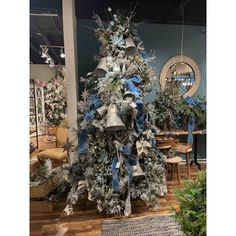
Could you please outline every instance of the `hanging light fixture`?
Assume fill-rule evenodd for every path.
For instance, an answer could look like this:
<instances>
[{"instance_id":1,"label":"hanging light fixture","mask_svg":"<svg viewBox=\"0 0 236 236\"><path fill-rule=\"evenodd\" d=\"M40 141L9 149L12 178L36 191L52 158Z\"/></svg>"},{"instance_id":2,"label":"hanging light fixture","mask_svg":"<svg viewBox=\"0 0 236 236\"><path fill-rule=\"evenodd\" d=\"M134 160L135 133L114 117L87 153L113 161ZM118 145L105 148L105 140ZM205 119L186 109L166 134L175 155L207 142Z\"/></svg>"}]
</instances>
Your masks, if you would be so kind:
<instances>
[{"instance_id":1,"label":"hanging light fixture","mask_svg":"<svg viewBox=\"0 0 236 236\"><path fill-rule=\"evenodd\" d=\"M65 54L63 50L63 47L61 47L61 49L60 53L61 51L60 56L61 58L65 58Z\"/></svg>"},{"instance_id":2,"label":"hanging light fixture","mask_svg":"<svg viewBox=\"0 0 236 236\"><path fill-rule=\"evenodd\" d=\"M180 54L181 56L181 63L183 63L182 60L183 53L184 39L184 6L180 6L180 9L181 13L180 14L182 15L182 19L181 34L181 50Z\"/></svg>"}]
</instances>

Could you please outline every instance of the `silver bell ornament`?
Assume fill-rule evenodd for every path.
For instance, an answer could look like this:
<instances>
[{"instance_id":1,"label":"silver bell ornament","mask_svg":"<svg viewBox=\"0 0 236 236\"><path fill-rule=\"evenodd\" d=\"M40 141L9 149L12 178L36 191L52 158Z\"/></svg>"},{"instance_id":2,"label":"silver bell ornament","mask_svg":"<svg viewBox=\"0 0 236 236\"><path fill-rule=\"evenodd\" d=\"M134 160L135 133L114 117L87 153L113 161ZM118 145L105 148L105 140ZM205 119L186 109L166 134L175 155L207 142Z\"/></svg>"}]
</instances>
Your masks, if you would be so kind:
<instances>
[{"instance_id":1,"label":"silver bell ornament","mask_svg":"<svg viewBox=\"0 0 236 236\"><path fill-rule=\"evenodd\" d=\"M117 108L115 104L110 104L108 108L108 111L106 117L106 121L105 130L110 131L116 131L121 130L125 128L125 126L121 119L117 113Z\"/></svg>"},{"instance_id":2,"label":"silver bell ornament","mask_svg":"<svg viewBox=\"0 0 236 236\"><path fill-rule=\"evenodd\" d=\"M107 106L104 105L102 106L97 109L96 110L101 117L103 117L107 111Z\"/></svg>"},{"instance_id":3,"label":"silver bell ornament","mask_svg":"<svg viewBox=\"0 0 236 236\"><path fill-rule=\"evenodd\" d=\"M108 69L107 68L106 59L107 58L103 57L99 60L99 62L94 72L98 77L105 77L106 73L107 75L107 71Z\"/></svg>"},{"instance_id":4,"label":"silver bell ornament","mask_svg":"<svg viewBox=\"0 0 236 236\"><path fill-rule=\"evenodd\" d=\"M133 92L129 91L125 91L124 95L124 99L127 99L125 98L130 97L134 99L135 98L135 94Z\"/></svg>"},{"instance_id":5,"label":"silver bell ornament","mask_svg":"<svg viewBox=\"0 0 236 236\"><path fill-rule=\"evenodd\" d=\"M137 159L137 164L134 166L132 166L133 172L132 176L134 177L137 176L144 176L145 174L145 172L143 172L142 168L141 168L138 160Z\"/></svg>"},{"instance_id":6,"label":"silver bell ornament","mask_svg":"<svg viewBox=\"0 0 236 236\"><path fill-rule=\"evenodd\" d=\"M125 51L125 55L130 56L134 56L138 54L138 49L134 43L132 38L127 38L126 40L125 38L125 43L126 47Z\"/></svg>"}]
</instances>

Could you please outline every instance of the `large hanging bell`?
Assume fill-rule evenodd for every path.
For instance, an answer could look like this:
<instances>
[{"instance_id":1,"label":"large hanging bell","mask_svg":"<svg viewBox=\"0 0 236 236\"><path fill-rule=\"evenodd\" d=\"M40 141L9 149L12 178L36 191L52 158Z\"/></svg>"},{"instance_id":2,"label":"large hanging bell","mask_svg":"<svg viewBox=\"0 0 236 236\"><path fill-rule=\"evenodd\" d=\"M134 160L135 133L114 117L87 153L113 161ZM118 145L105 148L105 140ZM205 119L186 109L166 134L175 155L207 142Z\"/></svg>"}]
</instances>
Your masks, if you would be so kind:
<instances>
[{"instance_id":1,"label":"large hanging bell","mask_svg":"<svg viewBox=\"0 0 236 236\"><path fill-rule=\"evenodd\" d=\"M107 69L108 71L106 64L106 59L107 58L103 57L99 60L99 62L94 72L98 77L105 77L106 73L107 75Z\"/></svg>"},{"instance_id":2,"label":"large hanging bell","mask_svg":"<svg viewBox=\"0 0 236 236\"><path fill-rule=\"evenodd\" d=\"M125 43L126 47L125 51L125 55L130 56L134 56L138 54L138 49L134 43L132 38L127 38L126 40L125 38Z\"/></svg>"},{"instance_id":3,"label":"large hanging bell","mask_svg":"<svg viewBox=\"0 0 236 236\"><path fill-rule=\"evenodd\" d=\"M121 119L117 113L117 108L115 104L110 104L108 108L108 111L106 117L106 124L105 129L108 131L116 131L121 130L125 128L125 126Z\"/></svg>"},{"instance_id":4,"label":"large hanging bell","mask_svg":"<svg viewBox=\"0 0 236 236\"><path fill-rule=\"evenodd\" d=\"M107 110L107 106L105 105L102 106L97 109L96 110L101 117L103 117Z\"/></svg>"},{"instance_id":5,"label":"large hanging bell","mask_svg":"<svg viewBox=\"0 0 236 236\"><path fill-rule=\"evenodd\" d=\"M132 165L133 173L132 175L133 177L138 176L144 176L145 175L145 171L144 173L139 163L139 161L137 161L137 164L133 166Z\"/></svg>"}]
</instances>

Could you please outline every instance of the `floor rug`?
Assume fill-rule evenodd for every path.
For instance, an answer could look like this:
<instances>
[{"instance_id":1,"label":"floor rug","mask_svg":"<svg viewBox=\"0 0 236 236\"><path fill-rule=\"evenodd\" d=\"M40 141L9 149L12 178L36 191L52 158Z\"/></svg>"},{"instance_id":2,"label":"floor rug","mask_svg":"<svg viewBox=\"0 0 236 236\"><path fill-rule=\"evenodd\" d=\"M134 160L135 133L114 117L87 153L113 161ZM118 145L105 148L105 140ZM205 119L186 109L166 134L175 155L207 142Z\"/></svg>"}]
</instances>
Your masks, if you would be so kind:
<instances>
[{"instance_id":1,"label":"floor rug","mask_svg":"<svg viewBox=\"0 0 236 236\"><path fill-rule=\"evenodd\" d=\"M133 218L122 220L106 220L103 222L102 229L102 236L181 236L185 235L181 232L180 227L175 220L172 215L157 215L155 216L149 216L145 217Z\"/></svg>"}]
</instances>

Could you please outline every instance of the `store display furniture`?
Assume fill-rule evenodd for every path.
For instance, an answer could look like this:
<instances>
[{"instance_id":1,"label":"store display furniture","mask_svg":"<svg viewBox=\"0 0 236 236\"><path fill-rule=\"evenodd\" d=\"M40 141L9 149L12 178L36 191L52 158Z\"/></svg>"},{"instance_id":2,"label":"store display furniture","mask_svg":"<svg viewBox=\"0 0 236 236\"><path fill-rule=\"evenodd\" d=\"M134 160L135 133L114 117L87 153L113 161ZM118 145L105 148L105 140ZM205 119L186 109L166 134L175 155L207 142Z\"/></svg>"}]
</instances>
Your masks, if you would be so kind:
<instances>
[{"instance_id":1,"label":"store display furniture","mask_svg":"<svg viewBox=\"0 0 236 236\"><path fill-rule=\"evenodd\" d=\"M196 164L197 165L199 170L201 170L201 166L199 162L198 163L197 155L198 151L197 147L198 143L198 136L200 135L204 135L206 134L206 130L196 130L194 131L193 132L194 140L193 145L194 149L193 154L194 152L194 159L190 161L190 166L194 164ZM171 135L179 136L182 135L188 135L188 131L184 130L177 130L173 131L160 131L160 134L159 132L158 137L160 137L166 135L166 136Z\"/></svg>"},{"instance_id":2,"label":"store display furniture","mask_svg":"<svg viewBox=\"0 0 236 236\"><path fill-rule=\"evenodd\" d=\"M172 166L171 167L171 181L173 178L174 173L176 170L178 184L180 184L180 175L179 164L181 163L182 159L174 154L170 151L171 148L176 145L176 142L180 141L177 139L162 139L161 137L157 137L157 148L165 154L167 154L166 165L166 174L168 179L168 165Z\"/></svg>"},{"instance_id":3,"label":"store display furniture","mask_svg":"<svg viewBox=\"0 0 236 236\"><path fill-rule=\"evenodd\" d=\"M192 152L192 145L183 143L177 143L174 147L177 153L185 154L187 169L187 175L189 179L190 177L190 162L189 164L190 158L190 152Z\"/></svg>"},{"instance_id":4,"label":"store display furniture","mask_svg":"<svg viewBox=\"0 0 236 236\"><path fill-rule=\"evenodd\" d=\"M34 123L33 130L31 127L29 132L30 136L34 134L35 134L36 140L36 144L35 148L38 148L38 129L37 112L36 95L36 87L34 79L30 79L30 112L30 123ZM32 143L31 146L33 145ZM31 150L29 151L32 152ZM31 149L31 147L29 148Z\"/></svg>"},{"instance_id":5,"label":"store display furniture","mask_svg":"<svg viewBox=\"0 0 236 236\"><path fill-rule=\"evenodd\" d=\"M180 173L179 164L180 164L182 160L179 156L174 156L176 157L167 158L166 163L172 166L171 179L172 181L174 173L176 170L178 184L182 183L181 182L180 177Z\"/></svg>"},{"instance_id":6,"label":"store display furniture","mask_svg":"<svg viewBox=\"0 0 236 236\"><path fill-rule=\"evenodd\" d=\"M56 165L62 165L64 161L67 161L68 163L68 153L64 148L67 142L68 136L68 130L66 126L63 123L59 125L59 126L56 133L56 146L55 148L51 148L43 151L40 151L37 156L38 160L41 161L48 159L52 160L53 164Z\"/></svg>"}]
</instances>

